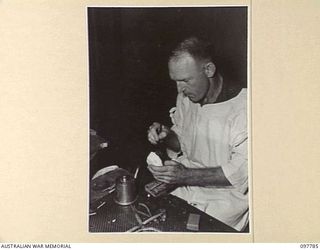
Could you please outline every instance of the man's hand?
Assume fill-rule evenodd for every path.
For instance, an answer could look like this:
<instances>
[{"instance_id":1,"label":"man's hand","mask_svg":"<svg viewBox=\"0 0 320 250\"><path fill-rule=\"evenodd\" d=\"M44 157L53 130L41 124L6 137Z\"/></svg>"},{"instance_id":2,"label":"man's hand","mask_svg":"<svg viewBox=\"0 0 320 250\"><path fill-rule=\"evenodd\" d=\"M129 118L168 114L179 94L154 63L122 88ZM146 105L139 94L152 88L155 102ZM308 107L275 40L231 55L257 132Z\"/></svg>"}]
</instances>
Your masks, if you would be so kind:
<instances>
[{"instance_id":1,"label":"man's hand","mask_svg":"<svg viewBox=\"0 0 320 250\"><path fill-rule=\"evenodd\" d=\"M164 166L157 166L149 165L148 168L153 175L155 179L166 183L190 186L217 186L215 187L222 186L220 187L233 186L226 177L221 167L219 166L215 167L199 168L187 168L182 164L175 161L165 161Z\"/></svg>"},{"instance_id":2,"label":"man's hand","mask_svg":"<svg viewBox=\"0 0 320 250\"><path fill-rule=\"evenodd\" d=\"M148 134L148 139L150 143L154 144L154 145L159 143L159 142L165 138L166 138L170 131L170 129L169 128L165 126L160 124L160 123L155 122L149 127Z\"/></svg>"},{"instance_id":3,"label":"man's hand","mask_svg":"<svg viewBox=\"0 0 320 250\"><path fill-rule=\"evenodd\" d=\"M192 170L187 168L182 164L175 161L165 161L164 166L157 166L149 165L148 168L153 175L155 179L161 181L165 183L174 184L187 185L189 180L191 176L191 172Z\"/></svg>"}]
</instances>

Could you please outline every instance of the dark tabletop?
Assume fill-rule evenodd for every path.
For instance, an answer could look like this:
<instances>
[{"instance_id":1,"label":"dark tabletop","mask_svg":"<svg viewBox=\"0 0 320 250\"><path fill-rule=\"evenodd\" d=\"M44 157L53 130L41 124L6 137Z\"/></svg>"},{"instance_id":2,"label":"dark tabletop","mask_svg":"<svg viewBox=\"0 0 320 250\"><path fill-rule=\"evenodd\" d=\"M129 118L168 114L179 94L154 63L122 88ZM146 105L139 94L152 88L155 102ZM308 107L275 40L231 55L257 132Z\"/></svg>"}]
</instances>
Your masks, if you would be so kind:
<instances>
[{"instance_id":1,"label":"dark tabletop","mask_svg":"<svg viewBox=\"0 0 320 250\"><path fill-rule=\"evenodd\" d=\"M194 232L187 229L187 223L190 212L191 213L200 215L199 228L199 232L237 232L232 228L192 206L183 200L171 194L156 198L148 196L146 192L141 191L137 199L133 204L126 206L122 206L115 203L113 199L114 193L111 194L105 197L95 204L95 208L104 203L99 209L95 209L89 219L89 232L125 232L130 229L139 225L139 220L144 221L149 218L146 206L150 211L151 215L155 215L159 213L159 211L165 211L165 218L159 218L143 226L143 228L154 228L160 231L167 232ZM137 213L138 210L142 213ZM138 220L136 214L138 214Z\"/></svg>"}]
</instances>

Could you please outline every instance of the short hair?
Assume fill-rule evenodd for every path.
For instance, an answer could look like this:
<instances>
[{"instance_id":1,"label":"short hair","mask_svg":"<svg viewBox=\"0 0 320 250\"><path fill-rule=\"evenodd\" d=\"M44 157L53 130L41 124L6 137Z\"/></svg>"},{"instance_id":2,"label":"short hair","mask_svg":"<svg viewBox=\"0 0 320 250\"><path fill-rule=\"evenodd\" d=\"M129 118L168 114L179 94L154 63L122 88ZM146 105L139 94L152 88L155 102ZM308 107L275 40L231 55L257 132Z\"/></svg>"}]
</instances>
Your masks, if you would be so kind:
<instances>
[{"instance_id":1,"label":"short hair","mask_svg":"<svg viewBox=\"0 0 320 250\"><path fill-rule=\"evenodd\" d=\"M196 37L191 37L184 40L180 43L178 45L171 53L170 58L169 56L169 61L173 59L177 59L178 58L182 55L186 53L190 54L194 59L202 61L212 61L211 50L212 45L208 42L200 39Z\"/></svg>"}]
</instances>

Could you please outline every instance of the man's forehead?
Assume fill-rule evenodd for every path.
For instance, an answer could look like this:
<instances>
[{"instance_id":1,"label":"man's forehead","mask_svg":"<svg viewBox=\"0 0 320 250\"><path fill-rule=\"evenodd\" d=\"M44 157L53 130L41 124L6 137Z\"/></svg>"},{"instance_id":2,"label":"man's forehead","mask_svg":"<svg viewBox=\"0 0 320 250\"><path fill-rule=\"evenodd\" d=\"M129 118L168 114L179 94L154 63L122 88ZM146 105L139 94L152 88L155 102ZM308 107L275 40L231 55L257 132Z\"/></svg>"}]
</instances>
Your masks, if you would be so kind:
<instances>
[{"instance_id":1,"label":"man's forehead","mask_svg":"<svg viewBox=\"0 0 320 250\"><path fill-rule=\"evenodd\" d=\"M191 55L187 53L184 53L180 55L174 57L169 60L169 68L179 68L192 67L197 66L197 62L195 60Z\"/></svg>"},{"instance_id":2,"label":"man's forehead","mask_svg":"<svg viewBox=\"0 0 320 250\"><path fill-rule=\"evenodd\" d=\"M199 70L195 61L191 56L187 55L185 55L185 56L169 60L169 74L172 80L182 80L188 78L196 72Z\"/></svg>"}]
</instances>

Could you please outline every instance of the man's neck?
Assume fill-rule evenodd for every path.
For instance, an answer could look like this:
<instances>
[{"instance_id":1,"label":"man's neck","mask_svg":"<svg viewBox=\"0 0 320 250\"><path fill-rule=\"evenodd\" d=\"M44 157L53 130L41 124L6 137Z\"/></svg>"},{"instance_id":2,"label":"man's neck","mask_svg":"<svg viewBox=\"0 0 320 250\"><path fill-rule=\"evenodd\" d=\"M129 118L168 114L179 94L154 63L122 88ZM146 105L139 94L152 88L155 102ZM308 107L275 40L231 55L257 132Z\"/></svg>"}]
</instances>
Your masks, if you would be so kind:
<instances>
[{"instance_id":1,"label":"man's neck","mask_svg":"<svg viewBox=\"0 0 320 250\"><path fill-rule=\"evenodd\" d=\"M210 84L208 92L206 96L201 103L201 107L202 106L206 104L211 104L216 102L222 90L223 84L223 79L221 75L219 74L216 75L216 76L212 78Z\"/></svg>"},{"instance_id":2,"label":"man's neck","mask_svg":"<svg viewBox=\"0 0 320 250\"><path fill-rule=\"evenodd\" d=\"M213 78L212 79L208 92L206 96L200 104L202 106L206 104L210 104L224 102L229 100L237 96L240 92L242 88L243 88L241 84L237 84L224 79L220 74L218 74Z\"/></svg>"}]
</instances>

